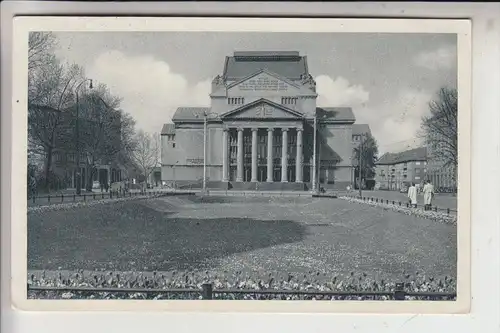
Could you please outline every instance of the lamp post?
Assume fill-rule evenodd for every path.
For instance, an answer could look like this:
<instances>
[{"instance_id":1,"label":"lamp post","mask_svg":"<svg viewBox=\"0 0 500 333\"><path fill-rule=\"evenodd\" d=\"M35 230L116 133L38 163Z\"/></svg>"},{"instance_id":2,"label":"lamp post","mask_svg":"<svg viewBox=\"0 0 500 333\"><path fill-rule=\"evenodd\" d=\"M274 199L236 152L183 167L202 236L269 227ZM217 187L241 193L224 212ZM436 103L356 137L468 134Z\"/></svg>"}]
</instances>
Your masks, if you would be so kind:
<instances>
[{"instance_id":1,"label":"lamp post","mask_svg":"<svg viewBox=\"0 0 500 333\"><path fill-rule=\"evenodd\" d=\"M207 176L206 175L207 167L206 163L207 157L207 129L208 117L212 115L216 115L218 114L204 112L204 132L203 153L203 192L207 191L206 190L206 180Z\"/></svg>"},{"instance_id":2,"label":"lamp post","mask_svg":"<svg viewBox=\"0 0 500 333\"><path fill-rule=\"evenodd\" d=\"M90 82L89 87L91 89L93 88L92 83L92 79L85 79L79 83L75 88L76 100L76 111L75 130L76 158L76 171L77 169L76 176L77 180L76 189L76 194L79 195L81 194L81 176L80 159L80 155L79 122L79 95L78 90L84 83L88 81Z\"/></svg>"},{"instance_id":3,"label":"lamp post","mask_svg":"<svg viewBox=\"0 0 500 333\"><path fill-rule=\"evenodd\" d=\"M177 165L179 161L176 161L174 165L173 166L173 183L174 193L176 189L176 176L175 172L176 166Z\"/></svg>"},{"instance_id":4,"label":"lamp post","mask_svg":"<svg viewBox=\"0 0 500 333\"><path fill-rule=\"evenodd\" d=\"M316 158L317 158L316 154L317 148L317 117L315 113L314 117L314 121L313 130L314 131L313 138L313 173L312 186L312 190L313 192L317 192L317 180L316 182L317 177Z\"/></svg>"},{"instance_id":5,"label":"lamp post","mask_svg":"<svg viewBox=\"0 0 500 333\"><path fill-rule=\"evenodd\" d=\"M358 182L359 191L359 195L362 199L362 164L363 160L362 160L364 152L364 144L365 134L361 134L361 140L358 150L359 148L358 157L358 177L359 181Z\"/></svg>"}]
</instances>

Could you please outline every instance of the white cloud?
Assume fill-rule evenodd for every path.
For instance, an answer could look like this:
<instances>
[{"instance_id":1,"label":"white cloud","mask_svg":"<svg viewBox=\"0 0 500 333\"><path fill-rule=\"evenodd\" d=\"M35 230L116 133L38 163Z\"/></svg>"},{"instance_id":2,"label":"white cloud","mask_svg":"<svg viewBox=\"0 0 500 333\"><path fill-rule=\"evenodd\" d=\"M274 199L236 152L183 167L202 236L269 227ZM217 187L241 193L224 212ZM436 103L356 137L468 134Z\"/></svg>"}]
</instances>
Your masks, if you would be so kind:
<instances>
[{"instance_id":1,"label":"white cloud","mask_svg":"<svg viewBox=\"0 0 500 333\"><path fill-rule=\"evenodd\" d=\"M321 75L315 78L317 85L317 92L318 94L317 105L327 107L339 107L343 106L350 107L363 106L369 99L369 92L366 91L362 85L354 85L344 78L340 77L333 79L329 76L325 75Z\"/></svg>"},{"instance_id":2,"label":"white cloud","mask_svg":"<svg viewBox=\"0 0 500 333\"><path fill-rule=\"evenodd\" d=\"M428 103L432 99L432 95L428 93L410 89L400 90L395 100L392 100L382 109L379 122L374 130L374 134L380 142L380 148L381 152L396 152L421 146L422 143L417 134L420 130L421 118L429 113Z\"/></svg>"},{"instance_id":3,"label":"white cloud","mask_svg":"<svg viewBox=\"0 0 500 333\"><path fill-rule=\"evenodd\" d=\"M131 57L117 51L110 51L100 55L87 70L88 76L94 79L99 83L105 83L112 93L123 98L121 107L136 119L138 127L150 132L159 132L164 122L169 122L177 107L182 106L209 106L210 100L209 96L211 84L211 79L190 84L183 75L173 72L167 63L148 56ZM318 97L318 106L347 106L352 107L358 123L368 123L375 137L379 143L381 152L402 150L412 144L411 139L415 137L420 125L420 119L428 110L427 104L431 97L428 93L412 90L402 90L382 105L374 105L370 103L370 93L361 85L354 84L342 77L332 78L326 75L316 77Z\"/></svg>"},{"instance_id":4,"label":"white cloud","mask_svg":"<svg viewBox=\"0 0 500 333\"><path fill-rule=\"evenodd\" d=\"M356 123L362 123L369 124L373 135L379 144L380 153L402 151L420 146L421 142L417 135L420 129L420 123L422 116L428 113L428 104L432 96L426 92L410 89L396 91L393 98L388 99L380 105L375 105L370 100L370 93L361 85L352 84L344 78L340 77L333 79L325 74L317 77L318 106L344 106L352 108L356 118Z\"/></svg>"},{"instance_id":5,"label":"white cloud","mask_svg":"<svg viewBox=\"0 0 500 333\"><path fill-rule=\"evenodd\" d=\"M457 57L456 48L449 46L444 46L434 51L428 51L422 52L416 55L414 59L415 64L420 67L426 68L432 70L446 69L450 69L456 66L457 61Z\"/></svg>"},{"instance_id":6,"label":"white cloud","mask_svg":"<svg viewBox=\"0 0 500 333\"><path fill-rule=\"evenodd\" d=\"M137 120L137 127L150 132L159 132L163 124L170 121L177 107L182 106L209 106L209 96L211 83L209 79L191 85L184 76L174 73L166 62L161 61L149 56L130 57L118 51L109 51L100 55L88 69L88 76L94 79L99 83L105 83L109 88L111 93L123 98L121 108L130 114Z\"/></svg>"}]
</instances>

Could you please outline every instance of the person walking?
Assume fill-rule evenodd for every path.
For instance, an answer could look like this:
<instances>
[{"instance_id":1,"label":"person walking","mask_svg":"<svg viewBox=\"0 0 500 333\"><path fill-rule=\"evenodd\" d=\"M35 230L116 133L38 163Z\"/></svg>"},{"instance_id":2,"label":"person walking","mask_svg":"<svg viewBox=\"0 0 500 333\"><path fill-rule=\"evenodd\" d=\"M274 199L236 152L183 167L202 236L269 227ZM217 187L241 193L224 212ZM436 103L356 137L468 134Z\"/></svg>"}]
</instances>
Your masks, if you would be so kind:
<instances>
[{"instance_id":1,"label":"person walking","mask_svg":"<svg viewBox=\"0 0 500 333\"><path fill-rule=\"evenodd\" d=\"M430 183L429 179L428 181L427 179L423 188L424 200L424 210L430 210L432 206L432 200L434 196L434 186Z\"/></svg>"},{"instance_id":2,"label":"person walking","mask_svg":"<svg viewBox=\"0 0 500 333\"><path fill-rule=\"evenodd\" d=\"M415 208L417 207L417 189L415 185L415 183L411 183L410 187L409 187L407 195L409 199L410 205Z\"/></svg>"}]
</instances>

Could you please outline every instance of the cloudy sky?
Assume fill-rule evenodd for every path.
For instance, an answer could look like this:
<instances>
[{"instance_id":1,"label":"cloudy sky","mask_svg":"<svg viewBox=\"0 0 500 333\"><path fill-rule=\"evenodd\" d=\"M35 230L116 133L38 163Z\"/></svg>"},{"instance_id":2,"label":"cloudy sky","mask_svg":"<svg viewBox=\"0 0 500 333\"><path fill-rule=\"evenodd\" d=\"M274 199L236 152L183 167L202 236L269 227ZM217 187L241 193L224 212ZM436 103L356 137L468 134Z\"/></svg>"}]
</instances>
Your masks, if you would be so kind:
<instances>
[{"instance_id":1,"label":"cloudy sky","mask_svg":"<svg viewBox=\"0 0 500 333\"><path fill-rule=\"evenodd\" d=\"M59 41L57 55L64 61L81 65L89 78L108 85L112 93L123 98L122 108L136 119L138 127L151 132L159 132L163 123L168 122L178 106L209 106L210 80L223 71L224 57L236 51L255 50L277 50L298 51L303 55L307 55L309 70L317 80L318 106L351 106L359 123L368 123L378 143L381 152L398 151L418 145L415 137L419 127L421 117L428 112L428 103L442 86L457 87L457 73L456 35L446 34L391 34L301 33L159 32L66 32L56 34Z\"/></svg>"}]
</instances>

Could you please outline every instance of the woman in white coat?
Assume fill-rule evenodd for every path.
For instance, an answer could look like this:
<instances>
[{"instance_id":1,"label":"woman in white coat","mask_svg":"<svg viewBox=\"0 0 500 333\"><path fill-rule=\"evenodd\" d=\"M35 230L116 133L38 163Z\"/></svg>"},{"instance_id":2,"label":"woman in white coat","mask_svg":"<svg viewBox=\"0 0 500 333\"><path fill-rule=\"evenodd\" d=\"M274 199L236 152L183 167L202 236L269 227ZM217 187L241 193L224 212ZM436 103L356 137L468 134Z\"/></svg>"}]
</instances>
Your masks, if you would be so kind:
<instances>
[{"instance_id":1,"label":"woman in white coat","mask_svg":"<svg viewBox=\"0 0 500 333\"><path fill-rule=\"evenodd\" d=\"M434 196L434 186L427 180L423 188L424 200L425 210L430 210L432 206L432 200Z\"/></svg>"},{"instance_id":2,"label":"woman in white coat","mask_svg":"<svg viewBox=\"0 0 500 333\"><path fill-rule=\"evenodd\" d=\"M408 194L407 195L409 199L410 205L415 208L417 207L417 189L414 183L411 183L411 185L408 190Z\"/></svg>"}]
</instances>

